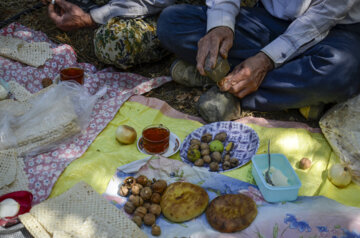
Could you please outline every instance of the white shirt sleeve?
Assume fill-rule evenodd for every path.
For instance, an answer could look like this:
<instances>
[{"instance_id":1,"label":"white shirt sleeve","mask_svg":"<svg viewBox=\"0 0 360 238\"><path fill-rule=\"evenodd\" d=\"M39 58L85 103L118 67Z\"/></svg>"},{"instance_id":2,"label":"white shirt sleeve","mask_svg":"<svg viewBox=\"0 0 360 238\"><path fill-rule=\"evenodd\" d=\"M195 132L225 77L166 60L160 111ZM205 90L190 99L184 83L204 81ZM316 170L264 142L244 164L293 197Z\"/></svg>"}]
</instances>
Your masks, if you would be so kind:
<instances>
[{"instance_id":1,"label":"white shirt sleeve","mask_svg":"<svg viewBox=\"0 0 360 238\"><path fill-rule=\"evenodd\" d=\"M329 32L331 28L335 26L340 21L345 18L347 14L355 3L360 1L358 0L323 0L311 5L302 15L298 17L290 24L285 32L263 48L262 51L272 59L277 68L287 61L302 53L325 38Z\"/></svg>"},{"instance_id":2,"label":"white shirt sleeve","mask_svg":"<svg viewBox=\"0 0 360 238\"><path fill-rule=\"evenodd\" d=\"M209 31L214 28L220 26L226 26L230 28L234 31L235 23L236 16L237 16L240 10L240 0L206 0L206 4L208 8L207 11L207 31Z\"/></svg>"},{"instance_id":3,"label":"white shirt sleeve","mask_svg":"<svg viewBox=\"0 0 360 238\"><path fill-rule=\"evenodd\" d=\"M132 18L148 16L149 15L153 15L158 13L166 7L170 5L174 4L175 0L112 0L107 4L98 8L93 9L89 12L91 16L95 22L100 24L104 24L110 19L114 17L119 16L126 18Z\"/></svg>"}]
</instances>

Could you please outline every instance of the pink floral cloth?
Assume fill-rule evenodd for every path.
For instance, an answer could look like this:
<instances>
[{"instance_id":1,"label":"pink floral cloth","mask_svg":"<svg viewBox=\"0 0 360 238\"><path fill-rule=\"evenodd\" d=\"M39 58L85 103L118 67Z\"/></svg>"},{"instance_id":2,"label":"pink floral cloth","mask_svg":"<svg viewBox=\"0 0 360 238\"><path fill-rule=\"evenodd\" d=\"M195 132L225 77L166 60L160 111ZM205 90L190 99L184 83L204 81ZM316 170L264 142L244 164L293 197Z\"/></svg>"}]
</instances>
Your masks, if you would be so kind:
<instances>
[{"instance_id":1,"label":"pink floral cloth","mask_svg":"<svg viewBox=\"0 0 360 238\"><path fill-rule=\"evenodd\" d=\"M87 76L84 85L88 90L92 94L96 93L102 86L106 85L108 90L104 97L99 100L95 105L92 114L92 118L88 127L84 133L66 144L62 144L55 150L32 157L28 157L24 159L25 165L25 171L28 177L31 190L34 196L34 203L38 203L46 199L49 195L53 186L62 172L70 162L78 158L84 153L96 137L107 125L113 118L122 104L131 96L135 94L142 94L171 80L169 77L160 77L151 79L136 74L116 72L110 68L99 71L91 64L83 63L82 66L85 70ZM41 80L48 77L53 79L59 74L59 70L63 68L77 63L76 54L72 47L66 44L58 45L50 41L44 33L32 30L17 23L13 23L7 27L0 30L0 35L9 35L23 39L29 42L49 42L53 51L53 58L47 61L45 65L37 68L25 65L6 58L0 57L0 77L6 81L14 80L24 86L29 92L34 93L42 89Z\"/></svg>"}]
</instances>

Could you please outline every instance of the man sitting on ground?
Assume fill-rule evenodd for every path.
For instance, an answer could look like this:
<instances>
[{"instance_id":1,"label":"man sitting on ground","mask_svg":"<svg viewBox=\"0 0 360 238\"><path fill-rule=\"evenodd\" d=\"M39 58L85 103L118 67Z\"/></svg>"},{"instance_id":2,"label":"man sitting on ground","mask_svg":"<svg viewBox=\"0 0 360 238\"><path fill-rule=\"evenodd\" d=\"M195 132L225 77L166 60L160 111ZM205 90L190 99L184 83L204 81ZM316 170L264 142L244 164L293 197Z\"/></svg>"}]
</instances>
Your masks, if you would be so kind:
<instances>
[{"instance_id":1,"label":"man sitting on ground","mask_svg":"<svg viewBox=\"0 0 360 238\"><path fill-rule=\"evenodd\" d=\"M173 79L180 84L195 86L202 86L210 81L205 76L204 68L206 64L215 67L218 55L228 60L233 69L219 84L220 90L228 93L220 93L216 86L200 97L199 104L199 111L203 118L208 121L229 120L239 117L240 99L242 108L260 111L271 111L307 107L305 106L319 107L324 104L342 102L360 92L360 0L263 0L254 8L240 8L240 0L207 0L207 7L186 5L177 5L166 8L159 17L157 34L163 46L178 56L181 60L173 64L171 71Z\"/></svg>"},{"instance_id":2,"label":"man sitting on ground","mask_svg":"<svg viewBox=\"0 0 360 238\"><path fill-rule=\"evenodd\" d=\"M164 8L174 3L174 0L92 0L99 6L90 10L90 14L86 12L78 6L65 0L56 0L54 4L49 4L48 9L49 16L59 29L66 31L74 30L85 27L95 27L99 25L95 32L94 40L95 54L100 61L106 64L110 64L121 69L127 69L135 65L158 61L170 53L162 48L156 34L156 22L158 14ZM43 0L44 3L49 3L51 0Z\"/></svg>"}]
</instances>

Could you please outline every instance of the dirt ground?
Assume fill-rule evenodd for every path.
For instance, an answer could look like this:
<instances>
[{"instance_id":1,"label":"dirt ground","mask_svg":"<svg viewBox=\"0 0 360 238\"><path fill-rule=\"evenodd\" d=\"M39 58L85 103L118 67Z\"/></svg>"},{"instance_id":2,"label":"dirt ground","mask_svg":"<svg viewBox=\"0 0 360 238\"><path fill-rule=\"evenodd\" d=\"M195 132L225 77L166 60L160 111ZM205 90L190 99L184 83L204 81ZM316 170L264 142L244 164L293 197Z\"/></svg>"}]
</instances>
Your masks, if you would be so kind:
<instances>
[{"instance_id":1,"label":"dirt ground","mask_svg":"<svg viewBox=\"0 0 360 238\"><path fill-rule=\"evenodd\" d=\"M71 45L77 53L79 62L88 62L100 69L110 66L103 64L96 59L93 48L93 35L94 29L83 29L72 32L64 32L56 28L47 15L47 8L44 7L22 16L16 21L30 28L46 33L51 40L57 43L65 43ZM174 108L182 112L195 116L199 116L194 106L199 97L203 93L203 89L191 88L184 87L174 82L170 82L149 92L145 96L158 98L165 101ZM292 110L276 112L262 112L243 110L242 117L248 116L261 117L269 119L288 121L296 121L305 123L312 127L319 127L318 121L308 121L302 117L298 110ZM174 55L170 55L157 63L139 65L127 71L128 72L136 73L148 77L153 77L169 75L169 69L172 62L176 57ZM24 1L8 0L0 0L0 21L3 21L23 10L30 8L41 0L28 0Z\"/></svg>"}]
</instances>

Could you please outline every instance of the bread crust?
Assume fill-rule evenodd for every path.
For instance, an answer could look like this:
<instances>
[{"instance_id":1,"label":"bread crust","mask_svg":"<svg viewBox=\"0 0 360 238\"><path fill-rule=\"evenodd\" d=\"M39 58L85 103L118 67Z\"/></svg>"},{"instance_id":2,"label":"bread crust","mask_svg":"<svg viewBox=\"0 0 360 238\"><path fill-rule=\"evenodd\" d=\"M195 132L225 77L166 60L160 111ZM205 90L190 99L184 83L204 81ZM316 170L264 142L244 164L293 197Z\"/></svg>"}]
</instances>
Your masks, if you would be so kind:
<instances>
[{"instance_id":1,"label":"bread crust","mask_svg":"<svg viewBox=\"0 0 360 238\"><path fill-rule=\"evenodd\" d=\"M225 195L219 196L212 200L206 211L206 218L209 223L215 230L228 233L240 231L248 227L253 221L257 215L257 208L255 202L249 197L245 195L241 194L227 194Z\"/></svg>"},{"instance_id":2,"label":"bread crust","mask_svg":"<svg viewBox=\"0 0 360 238\"><path fill-rule=\"evenodd\" d=\"M163 194L162 199L160 204L162 211L163 215L168 219L173 222L183 222L194 218L202 214L205 210L209 202L209 198L206 190L197 185L186 182L176 182L169 185Z\"/></svg>"}]
</instances>

